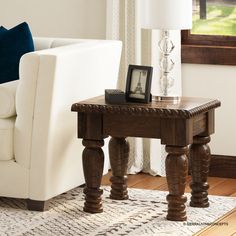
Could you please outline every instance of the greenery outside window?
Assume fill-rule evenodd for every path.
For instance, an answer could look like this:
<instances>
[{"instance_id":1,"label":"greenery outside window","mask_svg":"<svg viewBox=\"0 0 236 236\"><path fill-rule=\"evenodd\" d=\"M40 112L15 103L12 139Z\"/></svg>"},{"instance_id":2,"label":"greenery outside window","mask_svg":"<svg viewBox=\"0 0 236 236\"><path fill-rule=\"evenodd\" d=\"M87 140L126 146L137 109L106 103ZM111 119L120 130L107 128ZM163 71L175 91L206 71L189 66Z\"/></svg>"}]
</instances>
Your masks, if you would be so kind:
<instances>
[{"instance_id":1,"label":"greenery outside window","mask_svg":"<svg viewBox=\"0 0 236 236\"><path fill-rule=\"evenodd\" d=\"M229 65L236 65L236 0L193 0L193 26L192 30L182 31L182 62L185 63L212 64Z\"/></svg>"}]
</instances>

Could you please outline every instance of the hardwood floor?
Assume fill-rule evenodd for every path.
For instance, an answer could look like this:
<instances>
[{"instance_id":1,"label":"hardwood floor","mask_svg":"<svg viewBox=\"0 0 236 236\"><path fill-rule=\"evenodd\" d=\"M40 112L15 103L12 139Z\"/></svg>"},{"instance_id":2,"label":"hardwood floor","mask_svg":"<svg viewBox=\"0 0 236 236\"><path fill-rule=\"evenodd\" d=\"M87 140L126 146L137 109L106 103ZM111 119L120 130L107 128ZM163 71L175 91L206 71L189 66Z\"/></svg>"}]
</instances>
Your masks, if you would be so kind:
<instances>
[{"instance_id":1,"label":"hardwood floor","mask_svg":"<svg viewBox=\"0 0 236 236\"><path fill-rule=\"evenodd\" d=\"M150 189L155 190L168 191L167 183L165 177L156 177L142 173L134 175L128 175L128 187L131 188ZM227 222L229 226L220 226L214 225L206 228L197 234L199 236L216 236L220 235L229 236L236 236L236 208L230 212L217 221L222 222ZM229 196L236 197L236 179L221 178L215 177L208 177L208 182L210 186L209 193L211 195ZM110 172L102 178L102 185L110 185L109 179L112 173ZM188 175L187 182L186 193L191 191L189 186L190 178ZM224 234L221 233L223 229Z\"/></svg>"},{"instance_id":2,"label":"hardwood floor","mask_svg":"<svg viewBox=\"0 0 236 236\"><path fill-rule=\"evenodd\" d=\"M167 183L165 177L155 177L148 174L140 173L139 174L133 175L129 175L128 178L128 187L130 188L151 189L155 190L168 191ZM209 194L214 195L227 196L231 196L236 197L236 179L223 178L215 177L208 177L208 182L210 186L209 193ZM102 185L110 185L110 183L109 179L111 175L111 172L110 172L102 178ZM190 180L190 176L188 176L187 181L186 192L190 192L191 191L189 185Z\"/></svg>"},{"instance_id":3,"label":"hardwood floor","mask_svg":"<svg viewBox=\"0 0 236 236\"><path fill-rule=\"evenodd\" d=\"M236 234L236 225L235 227L236 219L236 210L234 209L227 214L225 215L215 222L216 224L212 226L207 227L195 234L195 236L223 236L221 235L228 236L235 236ZM218 224L220 225L217 225ZM222 233L223 232L225 233Z\"/></svg>"}]
</instances>

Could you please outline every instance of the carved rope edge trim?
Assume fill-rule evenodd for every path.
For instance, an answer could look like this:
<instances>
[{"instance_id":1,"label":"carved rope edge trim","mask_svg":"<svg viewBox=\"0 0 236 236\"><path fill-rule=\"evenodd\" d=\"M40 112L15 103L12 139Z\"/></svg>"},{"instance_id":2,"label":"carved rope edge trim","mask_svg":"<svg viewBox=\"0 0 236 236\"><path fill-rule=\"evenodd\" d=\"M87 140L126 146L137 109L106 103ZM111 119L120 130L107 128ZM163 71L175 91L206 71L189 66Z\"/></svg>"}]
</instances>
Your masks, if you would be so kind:
<instances>
[{"instance_id":1,"label":"carved rope edge trim","mask_svg":"<svg viewBox=\"0 0 236 236\"><path fill-rule=\"evenodd\" d=\"M85 104L81 104L79 103L73 104L71 110L76 112L89 113L100 113L117 114L138 115L158 116L163 117L173 117L186 118L190 118L199 114L203 113L220 106L220 101L216 100L207 103L198 107L188 110L168 109L154 108L134 107L122 106L116 105L118 106L110 105L112 106L107 105Z\"/></svg>"}]
</instances>

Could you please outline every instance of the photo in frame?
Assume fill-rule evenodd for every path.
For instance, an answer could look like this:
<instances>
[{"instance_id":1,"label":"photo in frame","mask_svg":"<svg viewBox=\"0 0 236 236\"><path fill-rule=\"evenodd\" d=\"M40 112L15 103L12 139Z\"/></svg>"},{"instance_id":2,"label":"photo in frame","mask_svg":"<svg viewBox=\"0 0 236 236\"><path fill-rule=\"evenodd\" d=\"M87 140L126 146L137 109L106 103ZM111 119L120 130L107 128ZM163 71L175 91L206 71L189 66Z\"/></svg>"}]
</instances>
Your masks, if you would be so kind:
<instances>
[{"instance_id":1,"label":"photo in frame","mask_svg":"<svg viewBox=\"0 0 236 236\"><path fill-rule=\"evenodd\" d=\"M126 101L129 102L148 103L150 102L150 98L151 84L152 78L153 68L148 66L130 65L129 66L127 75L126 86Z\"/></svg>"}]
</instances>

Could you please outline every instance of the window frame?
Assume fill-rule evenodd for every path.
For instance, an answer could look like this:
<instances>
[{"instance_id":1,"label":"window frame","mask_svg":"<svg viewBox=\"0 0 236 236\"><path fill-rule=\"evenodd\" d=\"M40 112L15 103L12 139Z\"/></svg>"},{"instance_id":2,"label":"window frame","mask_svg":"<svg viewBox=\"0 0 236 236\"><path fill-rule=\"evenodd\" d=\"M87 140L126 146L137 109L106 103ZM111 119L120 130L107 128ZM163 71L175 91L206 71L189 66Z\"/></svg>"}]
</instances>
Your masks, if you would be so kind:
<instances>
[{"instance_id":1,"label":"window frame","mask_svg":"<svg viewBox=\"0 0 236 236\"><path fill-rule=\"evenodd\" d=\"M182 30L181 35L181 43L182 47L181 48L182 62L185 63L207 64L222 65L236 65L236 36L209 35L191 34L191 30Z\"/></svg>"}]
</instances>

